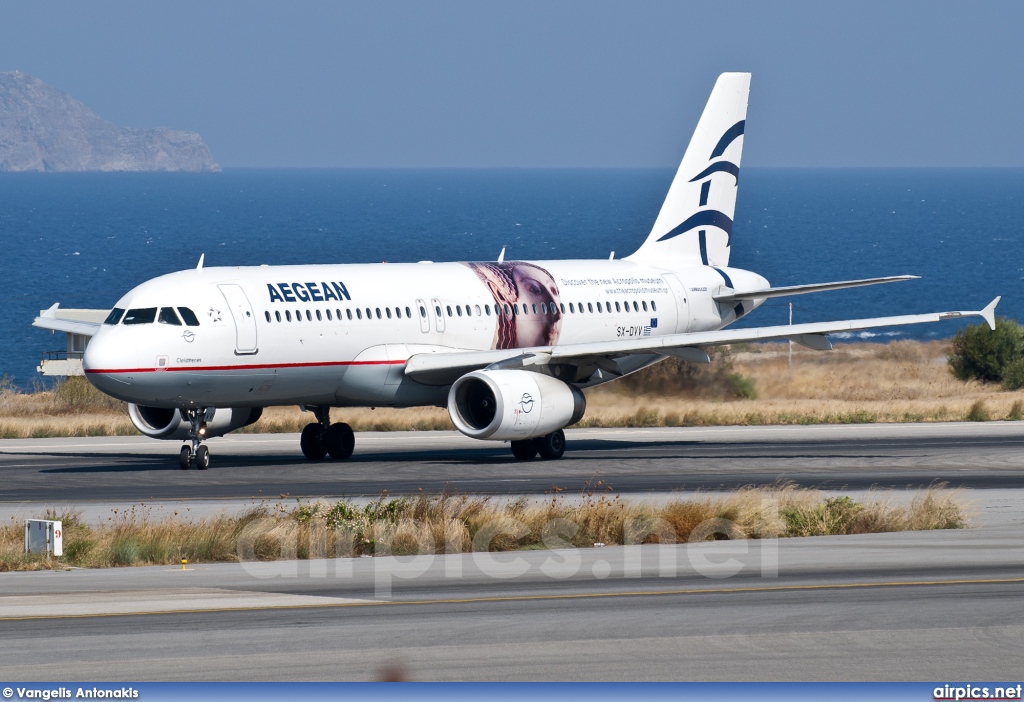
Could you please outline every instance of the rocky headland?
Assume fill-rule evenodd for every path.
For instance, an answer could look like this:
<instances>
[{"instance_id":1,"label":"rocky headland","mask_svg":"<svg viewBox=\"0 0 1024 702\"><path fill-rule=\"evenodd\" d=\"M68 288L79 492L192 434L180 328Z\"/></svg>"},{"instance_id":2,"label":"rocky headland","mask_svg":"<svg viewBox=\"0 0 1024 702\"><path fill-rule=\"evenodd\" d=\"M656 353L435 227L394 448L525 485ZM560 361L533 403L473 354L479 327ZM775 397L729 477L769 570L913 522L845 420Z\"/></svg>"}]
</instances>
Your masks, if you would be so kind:
<instances>
[{"instance_id":1,"label":"rocky headland","mask_svg":"<svg viewBox=\"0 0 1024 702\"><path fill-rule=\"evenodd\" d=\"M32 76L19 72L0 73L0 171L68 172L89 171L148 171L213 172L221 170L198 133L165 128L143 129L121 127L104 120L80 101Z\"/></svg>"}]
</instances>

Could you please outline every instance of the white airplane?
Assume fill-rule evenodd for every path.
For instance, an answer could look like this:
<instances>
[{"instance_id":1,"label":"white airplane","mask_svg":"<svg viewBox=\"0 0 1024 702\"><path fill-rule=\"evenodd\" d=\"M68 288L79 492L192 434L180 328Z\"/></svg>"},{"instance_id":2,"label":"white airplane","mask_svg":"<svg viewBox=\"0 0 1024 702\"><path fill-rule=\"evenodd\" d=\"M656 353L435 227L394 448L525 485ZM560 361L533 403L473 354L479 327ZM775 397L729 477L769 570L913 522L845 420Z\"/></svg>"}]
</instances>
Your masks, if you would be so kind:
<instances>
[{"instance_id":1,"label":"white airplane","mask_svg":"<svg viewBox=\"0 0 1024 702\"><path fill-rule=\"evenodd\" d=\"M725 73L719 77L652 229L640 248L622 260L504 261L451 263L357 264L202 268L171 273L138 285L119 300L101 325L59 319L57 304L33 321L36 327L91 335L82 363L88 379L100 390L128 403L129 416L140 432L152 438L187 441L180 449L181 469L209 467L209 449L201 442L256 422L268 405L299 405L317 418L302 430L300 446L307 459L349 459L355 445L350 426L329 421L331 407L446 406L457 430L477 440L508 441L517 460L560 458L565 448L564 428L583 418L586 403L582 389L613 380L672 356L707 363L704 346L785 339L822 351L832 348L827 334L874 327L922 323L979 315L993 328L996 299L981 311L948 312L731 330L723 329L771 298L906 280L916 276L899 276L774 288L757 273L728 267L750 78L749 73Z\"/></svg>"}]
</instances>

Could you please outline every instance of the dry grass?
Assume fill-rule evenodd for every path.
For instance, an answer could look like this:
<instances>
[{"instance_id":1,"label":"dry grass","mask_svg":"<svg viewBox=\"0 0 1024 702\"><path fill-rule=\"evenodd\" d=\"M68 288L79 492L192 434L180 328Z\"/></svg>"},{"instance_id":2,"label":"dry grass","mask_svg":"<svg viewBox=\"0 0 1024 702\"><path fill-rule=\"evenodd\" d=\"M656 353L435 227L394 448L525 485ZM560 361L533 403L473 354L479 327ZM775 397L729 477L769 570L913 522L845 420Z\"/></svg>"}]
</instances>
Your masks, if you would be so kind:
<instances>
[{"instance_id":1,"label":"dry grass","mask_svg":"<svg viewBox=\"0 0 1024 702\"><path fill-rule=\"evenodd\" d=\"M671 359L620 381L588 391L588 410L581 427L757 425L782 424L1021 420L1023 391L1005 392L999 385L955 380L945 361L949 342L898 341L887 344L842 344L830 352L815 352L795 346L792 366L787 365L787 346L783 343L739 346L717 352L712 366L698 366ZM63 436L126 435L136 434L121 404L98 393L81 378L73 378L54 391L22 393L0 387L0 438ZM379 409L334 409L332 419L349 423L356 431L453 430L445 408ZM251 433L299 432L313 417L295 407L268 408L259 422L241 431Z\"/></svg>"},{"instance_id":2,"label":"dry grass","mask_svg":"<svg viewBox=\"0 0 1024 702\"><path fill-rule=\"evenodd\" d=\"M259 506L237 517L222 516L193 523L178 517L151 520L145 508L133 508L96 527L83 524L73 511L49 517L63 520L65 556L60 559L23 555L22 526L13 522L0 528L0 571L60 568L68 565L98 567L177 563L183 558L196 562L450 553L651 543L679 543L713 540L872 533L905 530L953 529L966 526L966 515L957 493L936 487L918 494L908 506L895 505L883 496L859 503L848 497L827 498L817 491L787 485L771 488L747 488L725 496L699 495L658 505L589 491L576 500L557 495L542 501L519 500L503 502L484 497L440 495L409 498L381 498L360 508L349 503L299 503L295 508Z\"/></svg>"}]
</instances>

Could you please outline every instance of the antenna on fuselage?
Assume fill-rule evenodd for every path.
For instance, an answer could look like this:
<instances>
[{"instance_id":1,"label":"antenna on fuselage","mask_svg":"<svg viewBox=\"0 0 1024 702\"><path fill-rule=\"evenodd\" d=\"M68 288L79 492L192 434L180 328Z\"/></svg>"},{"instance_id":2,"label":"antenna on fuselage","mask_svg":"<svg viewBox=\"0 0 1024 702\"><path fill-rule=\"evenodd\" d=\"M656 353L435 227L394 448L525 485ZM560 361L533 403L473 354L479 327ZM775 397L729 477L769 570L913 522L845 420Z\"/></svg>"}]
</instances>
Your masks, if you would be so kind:
<instances>
[{"instance_id":1,"label":"antenna on fuselage","mask_svg":"<svg viewBox=\"0 0 1024 702\"><path fill-rule=\"evenodd\" d=\"M196 268L198 270L202 269L204 263L205 253L202 253L200 257L197 265Z\"/></svg>"},{"instance_id":2,"label":"antenna on fuselage","mask_svg":"<svg viewBox=\"0 0 1024 702\"><path fill-rule=\"evenodd\" d=\"M506 249L503 247L498 257L497 262L499 264L503 263Z\"/></svg>"},{"instance_id":3,"label":"antenna on fuselage","mask_svg":"<svg viewBox=\"0 0 1024 702\"><path fill-rule=\"evenodd\" d=\"M615 252L616 251L611 251L609 258L609 260L614 260Z\"/></svg>"}]
</instances>

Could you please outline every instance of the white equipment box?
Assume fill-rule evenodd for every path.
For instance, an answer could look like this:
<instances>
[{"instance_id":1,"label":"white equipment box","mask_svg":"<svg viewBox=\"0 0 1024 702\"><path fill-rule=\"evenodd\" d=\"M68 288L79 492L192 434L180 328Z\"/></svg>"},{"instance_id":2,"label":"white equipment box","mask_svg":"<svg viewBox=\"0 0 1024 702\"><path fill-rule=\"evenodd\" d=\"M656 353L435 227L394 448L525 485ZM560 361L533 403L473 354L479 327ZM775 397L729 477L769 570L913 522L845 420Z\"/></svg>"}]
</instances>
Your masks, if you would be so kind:
<instances>
[{"instance_id":1,"label":"white equipment box","mask_svg":"<svg viewBox=\"0 0 1024 702\"><path fill-rule=\"evenodd\" d=\"M50 556L63 556L62 522L49 520L25 520L25 551L29 553L44 553Z\"/></svg>"}]
</instances>

